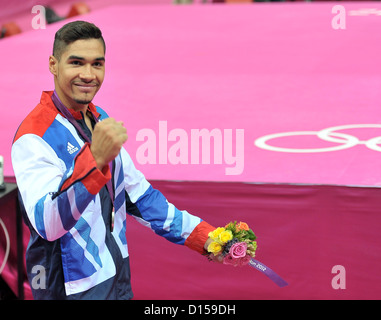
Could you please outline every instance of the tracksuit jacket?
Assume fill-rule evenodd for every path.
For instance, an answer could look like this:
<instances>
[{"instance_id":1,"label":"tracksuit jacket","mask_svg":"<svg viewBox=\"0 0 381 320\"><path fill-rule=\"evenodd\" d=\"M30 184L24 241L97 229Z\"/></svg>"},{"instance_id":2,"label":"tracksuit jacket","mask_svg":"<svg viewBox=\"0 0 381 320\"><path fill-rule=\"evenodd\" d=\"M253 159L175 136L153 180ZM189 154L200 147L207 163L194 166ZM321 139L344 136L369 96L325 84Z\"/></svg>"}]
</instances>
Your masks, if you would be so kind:
<instances>
[{"instance_id":1,"label":"tracksuit jacket","mask_svg":"<svg viewBox=\"0 0 381 320\"><path fill-rule=\"evenodd\" d=\"M133 297L130 281L129 253L126 238L126 212L159 235L176 244L185 245L198 252L203 253L203 246L208 237L208 233L214 228L200 218L178 209L168 202L160 192L152 187L141 172L136 169L127 151L123 147L111 166L106 166L102 171L98 170L90 149L90 144L84 141L73 125L58 111L51 98L53 91L47 91L42 93L40 102L25 119L17 130L12 147L12 163L24 209L24 219L29 227L31 235L26 254L27 271L34 299L129 299ZM88 129L81 113L69 110L91 140L91 133ZM89 108L100 120L107 118L107 114L100 108L90 103ZM37 270L44 270L44 285L32 282ZM114 191L114 198L112 203L106 184L111 179ZM115 213L113 230L111 226L111 214L113 207Z\"/></svg>"}]
</instances>

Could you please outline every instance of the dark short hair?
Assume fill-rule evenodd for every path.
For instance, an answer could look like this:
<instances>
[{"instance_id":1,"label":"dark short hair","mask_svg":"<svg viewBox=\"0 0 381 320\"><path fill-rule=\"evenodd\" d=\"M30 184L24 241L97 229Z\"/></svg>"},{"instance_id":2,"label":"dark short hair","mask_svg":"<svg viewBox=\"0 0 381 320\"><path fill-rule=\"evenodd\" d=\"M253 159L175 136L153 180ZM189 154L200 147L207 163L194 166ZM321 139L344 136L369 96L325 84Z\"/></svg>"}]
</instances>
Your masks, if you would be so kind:
<instances>
[{"instance_id":1,"label":"dark short hair","mask_svg":"<svg viewBox=\"0 0 381 320\"><path fill-rule=\"evenodd\" d=\"M53 47L53 56L59 60L63 52L67 46L74 42L78 40L94 39L98 39L102 42L105 52L106 50L106 46L100 29L92 23L84 21L75 21L66 24L62 27L56 32Z\"/></svg>"}]
</instances>

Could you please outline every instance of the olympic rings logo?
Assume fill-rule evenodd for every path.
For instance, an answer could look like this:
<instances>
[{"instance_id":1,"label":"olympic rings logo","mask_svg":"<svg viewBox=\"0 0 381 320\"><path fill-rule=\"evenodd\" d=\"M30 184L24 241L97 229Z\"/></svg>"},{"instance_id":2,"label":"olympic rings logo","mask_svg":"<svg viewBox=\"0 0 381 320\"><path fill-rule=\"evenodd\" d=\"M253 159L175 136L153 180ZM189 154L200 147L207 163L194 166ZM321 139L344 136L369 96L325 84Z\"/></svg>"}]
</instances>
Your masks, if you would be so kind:
<instances>
[{"instance_id":1,"label":"olympic rings logo","mask_svg":"<svg viewBox=\"0 0 381 320\"><path fill-rule=\"evenodd\" d=\"M338 151L350 148L362 144L372 150L381 152L381 146L377 145L381 143L381 136L375 137L365 141L361 140L355 136L340 132L336 132L342 130L364 128L381 128L381 124L355 124L351 125L345 125L328 128L318 131L301 131L278 133L268 135L261 137L254 141L254 145L260 148L267 150L279 152L298 153L314 153ZM302 136L304 135L313 135L325 141L340 144L331 147L321 148L286 148L270 145L268 142L273 139L294 136Z\"/></svg>"}]
</instances>

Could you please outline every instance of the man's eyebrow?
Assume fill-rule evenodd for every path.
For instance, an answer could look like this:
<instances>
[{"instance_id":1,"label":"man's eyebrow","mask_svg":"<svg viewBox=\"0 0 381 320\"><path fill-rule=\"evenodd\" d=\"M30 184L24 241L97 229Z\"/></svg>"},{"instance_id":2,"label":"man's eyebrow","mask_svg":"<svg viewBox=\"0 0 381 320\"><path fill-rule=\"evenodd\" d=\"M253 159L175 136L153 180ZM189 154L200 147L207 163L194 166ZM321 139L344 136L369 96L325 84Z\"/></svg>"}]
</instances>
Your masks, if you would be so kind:
<instances>
[{"instance_id":1,"label":"man's eyebrow","mask_svg":"<svg viewBox=\"0 0 381 320\"><path fill-rule=\"evenodd\" d=\"M68 57L68 60L84 60L82 61L87 60L84 57L76 56L77 55L72 55ZM97 58L93 59L96 61L105 61L105 57L99 57Z\"/></svg>"},{"instance_id":2,"label":"man's eyebrow","mask_svg":"<svg viewBox=\"0 0 381 320\"><path fill-rule=\"evenodd\" d=\"M85 60L85 58L83 57L72 55L68 57L68 60Z\"/></svg>"}]
</instances>

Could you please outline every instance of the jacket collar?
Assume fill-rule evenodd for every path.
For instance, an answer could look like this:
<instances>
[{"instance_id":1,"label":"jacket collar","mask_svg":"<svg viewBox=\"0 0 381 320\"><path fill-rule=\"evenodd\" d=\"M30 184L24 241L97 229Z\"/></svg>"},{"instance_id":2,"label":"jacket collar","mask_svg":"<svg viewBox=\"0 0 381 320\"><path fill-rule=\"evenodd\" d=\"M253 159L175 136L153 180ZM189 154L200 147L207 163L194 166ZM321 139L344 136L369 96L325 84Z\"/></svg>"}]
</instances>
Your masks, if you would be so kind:
<instances>
[{"instance_id":1,"label":"jacket collar","mask_svg":"<svg viewBox=\"0 0 381 320\"><path fill-rule=\"evenodd\" d=\"M41 104L46 104L50 105L55 108L54 104L52 100L53 91L43 91L41 98ZM81 120L84 118L83 117L80 111L76 111L70 108L67 108L76 120ZM91 111L99 120L100 115L101 114L97 112L96 107L93 103L89 103L87 111L88 110Z\"/></svg>"}]
</instances>

